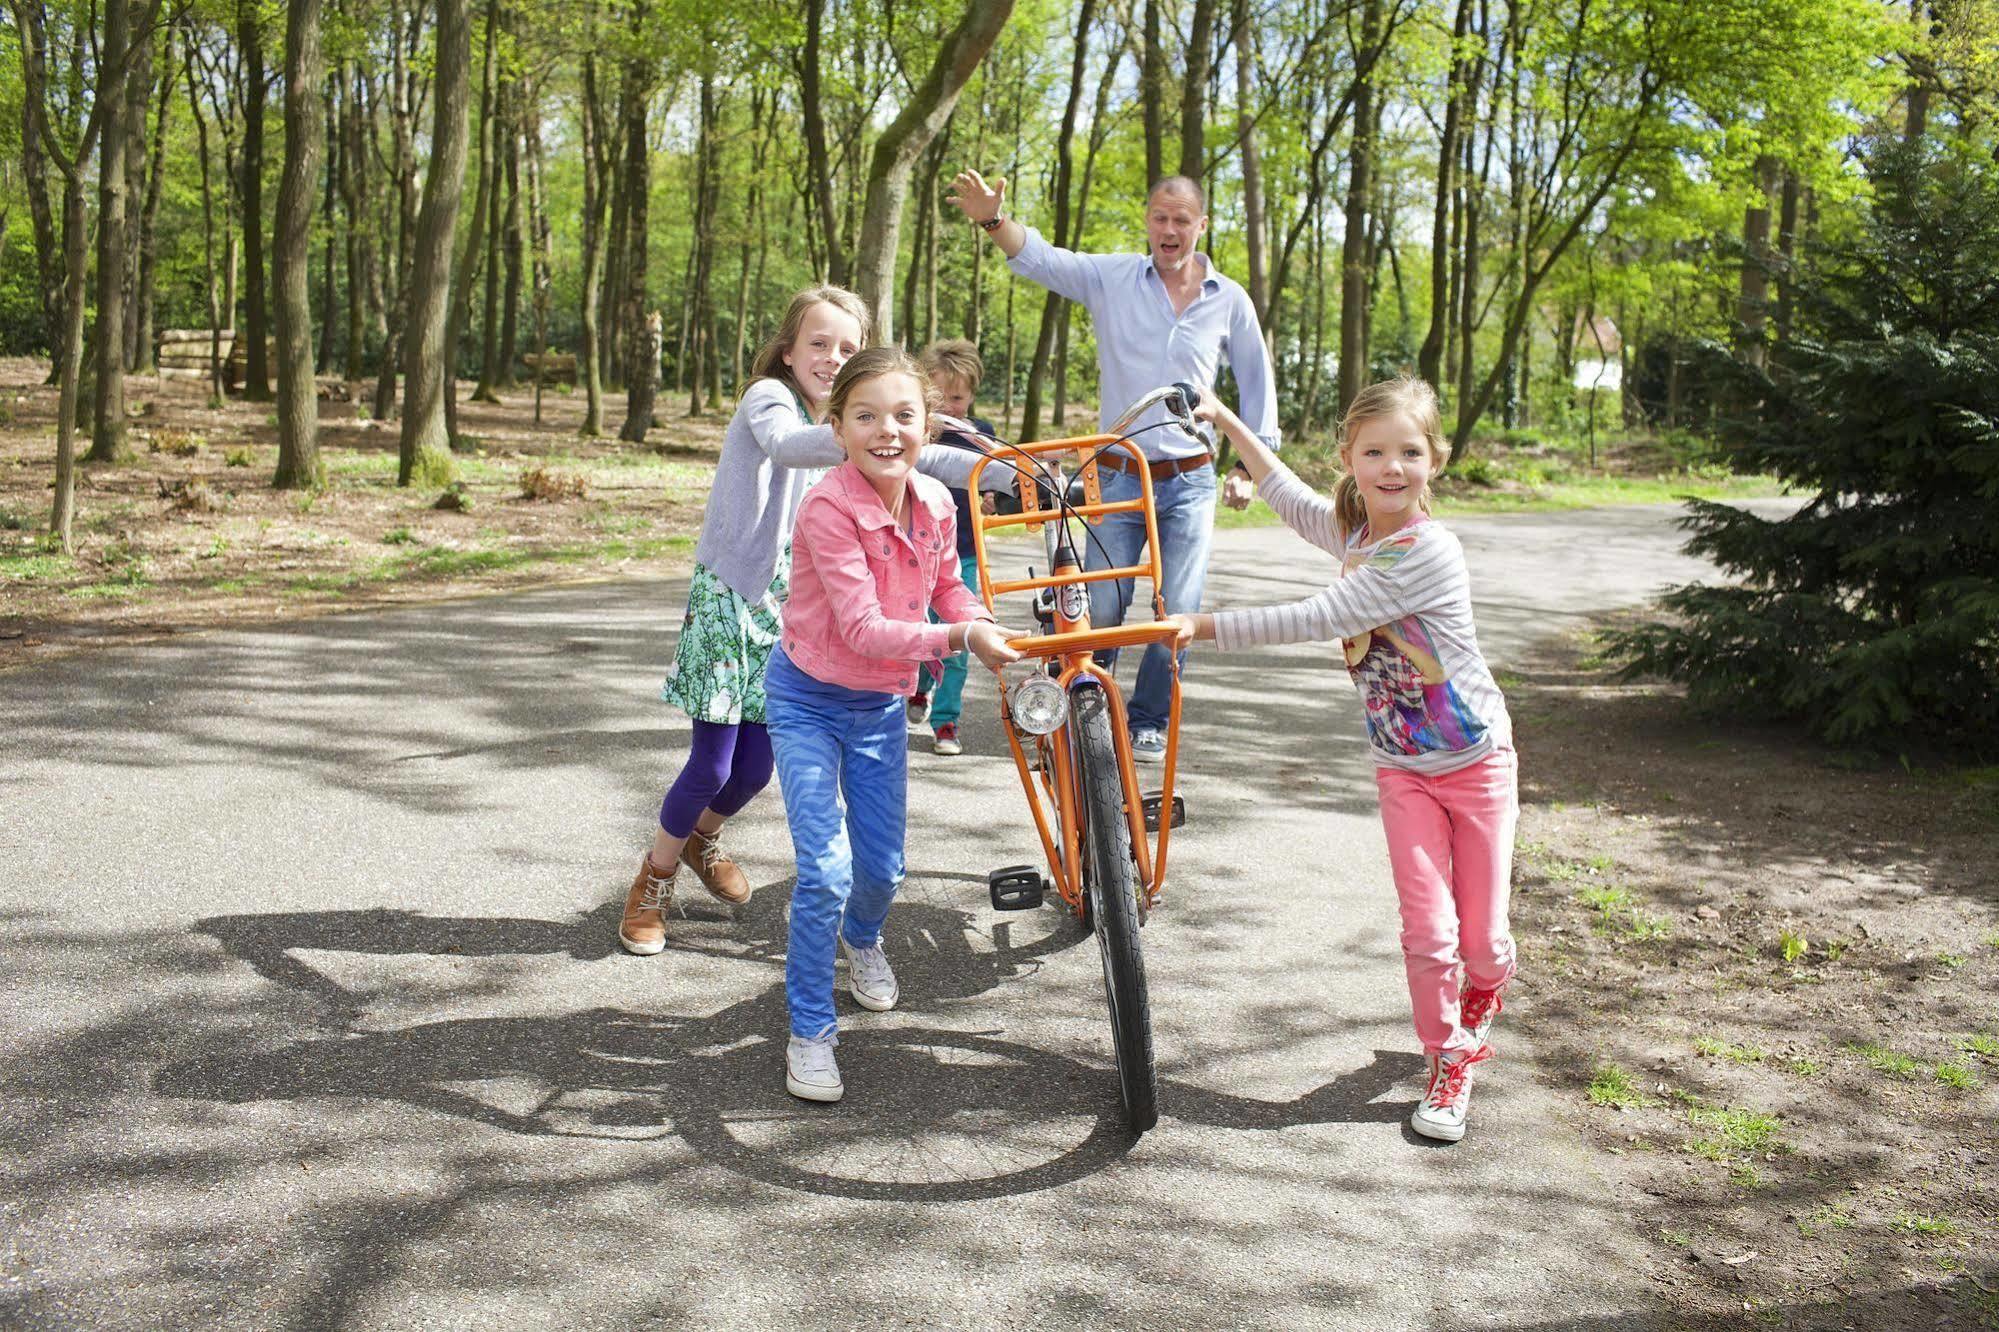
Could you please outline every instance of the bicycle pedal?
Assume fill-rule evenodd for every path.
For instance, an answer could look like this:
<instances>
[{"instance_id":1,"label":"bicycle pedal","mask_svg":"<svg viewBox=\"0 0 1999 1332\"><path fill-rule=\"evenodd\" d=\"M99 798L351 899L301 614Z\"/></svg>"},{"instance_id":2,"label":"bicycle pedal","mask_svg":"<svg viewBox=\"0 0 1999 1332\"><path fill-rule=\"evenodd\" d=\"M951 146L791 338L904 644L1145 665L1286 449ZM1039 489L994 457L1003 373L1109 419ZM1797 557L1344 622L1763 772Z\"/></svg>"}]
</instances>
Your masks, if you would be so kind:
<instances>
[{"instance_id":1,"label":"bicycle pedal","mask_svg":"<svg viewBox=\"0 0 1999 1332\"><path fill-rule=\"evenodd\" d=\"M1044 881L1038 869L1030 865L1015 865L991 871L988 876L989 895L993 908L998 911L1014 911L1035 909L1042 905L1045 892Z\"/></svg>"},{"instance_id":2,"label":"bicycle pedal","mask_svg":"<svg viewBox=\"0 0 1999 1332\"><path fill-rule=\"evenodd\" d=\"M1142 809L1147 831L1159 831L1163 801L1162 793L1148 793L1142 797ZM1170 813L1170 828L1177 829L1185 825L1187 816L1184 798L1176 794L1172 799Z\"/></svg>"}]
</instances>

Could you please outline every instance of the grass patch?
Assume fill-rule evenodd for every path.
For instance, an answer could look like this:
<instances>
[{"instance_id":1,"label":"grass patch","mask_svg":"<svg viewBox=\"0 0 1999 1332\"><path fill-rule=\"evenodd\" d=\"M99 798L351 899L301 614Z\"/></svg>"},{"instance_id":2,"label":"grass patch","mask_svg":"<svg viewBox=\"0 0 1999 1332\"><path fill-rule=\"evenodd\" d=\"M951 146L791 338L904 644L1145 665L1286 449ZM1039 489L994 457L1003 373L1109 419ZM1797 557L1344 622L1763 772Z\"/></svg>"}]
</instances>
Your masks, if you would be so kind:
<instances>
[{"instance_id":1,"label":"grass patch","mask_svg":"<svg viewBox=\"0 0 1999 1332\"><path fill-rule=\"evenodd\" d=\"M1586 887L1578 892L1577 897L1585 905L1601 913L1607 914L1613 911L1630 908L1631 898L1627 889L1607 885Z\"/></svg>"},{"instance_id":2,"label":"grass patch","mask_svg":"<svg viewBox=\"0 0 1999 1332\"><path fill-rule=\"evenodd\" d=\"M62 577L74 572L75 562L73 557L56 552L32 551L28 553L0 555L0 582L34 582Z\"/></svg>"},{"instance_id":3,"label":"grass patch","mask_svg":"<svg viewBox=\"0 0 1999 1332\"><path fill-rule=\"evenodd\" d=\"M1743 1065L1758 1064L1767 1058L1766 1052L1754 1046L1733 1044L1710 1037L1696 1037L1693 1043L1696 1050L1703 1055L1725 1059Z\"/></svg>"},{"instance_id":4,"label":"grass patch","mask_svg":"<svg viewBox=\"0 0 1999 1332\"><path fill-rule=\"evenodd\" d=\"M1876 1071L1903 1079L1914 1079L1922 1073L1924 1067L1921 1062L1910 1056L1873 1043L1862 1043L1848 1046L1852 1052L1861 1056Z\"/></svg>"},{"instance_id":5,"label":"grass patch","mask_svg":"<svg viewBox=\"0 0 1999 1332\"><path fill-rule=\"evenodd\" d=\"M1967 1064L1946 1061L1935 1066L1934 1073L1935 1079L1939 1084L1959 1090L1968 1090L1978 1085L1979 1078Z\"/></svg>"},{"instance_id":6,"label":"grass patch","mask_svg":"<svg viewBox=\"0 0 1999 1332\"><path fill-rule=\"evenodd\" d=\"M1594 1105L1624 1109L1645 1108L1659 1104L1658 1099L1644 1093L1629 1072L1614 1064L1604 1062L1593 1069L1587 1092L1588 1101Z\"/></svg>"},{"instance_id":7,"label":"grass patch","mask_svg":"<svg viewBox=\"0 0 1999 1332\"><path fill-rule=\"evenodd\" d=\"M1786 928L1781 933L1779 939L1779 953L1786 964L1794 963L1809 951L1809 941L1806 937Z\"/></svg>"},{"instance_id":8,"label":"grass patch","mask_svg":"<svg viewBox=\"0 0 1999 1332\"><path fill-rule=\"evenodd\" d=\"M1845 1230L1853 1227L1855 1218L1835 1204L1824 1204L1796 1222L1800 1238L1811 1239L1823 1232Z\"/></svg>"},{"instance_id":9,"label":"grass patch","mask_svg":"<svg viewBox=\"0 0 1999 1332\"><path fill-rule=\"evenodd\" d=\"M1724 1161L1774 1150L1779 1144L1781 1126L1774 1117L1741 1108L1710 1106L1695 1099L1688 1107L1686 1113L1690 1124L1703 1131L1687 1142L1687 1149L1707 1159Z\"/></svg>"},{"instance_id":10,"label":"grass patch","mask_svg":"<svg viewBox=\"0 0 1999 1332\"><path fill-rule=\"evenodd\" d=\"M1988 1033L1978 1033L1962 1037L1959 1042L1960 1049L1989 1058L1999 1059L1999 1037Z\"/></svg>"},{"instance_id":11,"label":"grass patch","mask_svg":"<svg viewBox=\"0 0 1999 1332\"><path fill-rule=\"evenodd\" d=\"M1897 1212L1890 1222L1891 1228L1908 1233L1939 1237L1954 1235L1959 1228L1949 1219L1905 1210Z\"/></svg>"},{"instance_id":12,"label":"grass patch","mask_svg":"<svg viewBox=\"0 0 1999 1332\"><path fill-rule=\"evenodd\" d=\"M1806 1057L1797 1057L1787 1061L1786 1068L1795 1075L1808 1078L1818 1076L1823 1070L1823 1066L1819 1061Z\"/></svg>"},{"instance_id":13,"label":"grass patch","mask_svg":"<svg viewBox=\"0 0 1999 1332\"><path fill-rule=\"evenodd\" d=\"M1749 1163L1740 1163L1730 1171L1730 1181L1744 1190L1751 1190L1763 1187L1765 1181L1756 1167Z\"/></svg>"}]
</instances>

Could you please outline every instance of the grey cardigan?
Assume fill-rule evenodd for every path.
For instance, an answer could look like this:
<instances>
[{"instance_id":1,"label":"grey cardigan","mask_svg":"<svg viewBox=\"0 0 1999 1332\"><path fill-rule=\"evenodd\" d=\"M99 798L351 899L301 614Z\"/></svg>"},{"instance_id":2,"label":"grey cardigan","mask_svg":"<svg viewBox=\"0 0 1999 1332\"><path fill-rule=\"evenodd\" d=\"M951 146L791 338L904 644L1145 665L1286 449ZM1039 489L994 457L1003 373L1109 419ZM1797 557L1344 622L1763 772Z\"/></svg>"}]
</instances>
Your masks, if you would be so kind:
<instances>
[{"instance_id":1,"label":"grey cardigan","mask_svg":"<svg viewBox=\"0 0 1999 1332\"><path fill-rule=\"evenodd\" d=\"M827 469L846 460L830 426L811 423L793 389L784 381L765 377L746 389L726 432L695 553L697 560L751 604L761 599L772 581L780 553L790 540L796 513L807 491ZM929 445L919 454L918 469L954 488L964 488L976 455L961 449ZM981 489L1012 489L1005 468L990 467Z\"/></svg>"}]
</instances>

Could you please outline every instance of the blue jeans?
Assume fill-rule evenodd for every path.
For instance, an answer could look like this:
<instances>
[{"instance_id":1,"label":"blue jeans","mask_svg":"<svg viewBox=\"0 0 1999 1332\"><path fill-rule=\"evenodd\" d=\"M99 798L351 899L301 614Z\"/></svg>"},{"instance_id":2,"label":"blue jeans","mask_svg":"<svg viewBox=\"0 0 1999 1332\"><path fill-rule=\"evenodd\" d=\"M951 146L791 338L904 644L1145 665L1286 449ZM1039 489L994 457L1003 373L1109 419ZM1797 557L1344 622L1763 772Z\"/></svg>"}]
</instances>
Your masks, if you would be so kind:
<instances>
[{"instance_id":1,"label":"blue jeans","mask_svg":"<svg viewBox=\"0 0 1999 1332\"><path fill-rule=\"evenodd\" d=\"M907 736L902 697L884 692L860 691L819 681L791 663L780 647L772 652L766 674L767 722L795 853L797 877L790 904L786 978L791 1033L810 1039L837 1028L833 999L837 935L857 948L876 944L904 872L907 771Z\"/></svg>"},{"instance_id":2,"label":"blue jeans","mask_svg":"<svg viewBox=\"0 0 1999 1332\"><path fill-rule=\"evenodd\" d=\"M936 687L930 715L930 722L933 728L956 723L962 714L962 693L969 671L970 652L963 651L944 657L942 677L935 681ZM976 594L979 589L976 555L967 554L960 557L960 576L966 586ZM919 669L918 693L930 693L933 680L927 663ZM940 622L934 609L929 617L932 622Z\"/></svg>"},{"instance_id":3,"label":"blue jeans","mask_svg":"<svg viewBox=\"0 0 1999 1332\"><path fill-rule=\"evenodd\" d=\"M1190 613L1200 609L1212 544L1217 482L1212 466L1178 474L1153 484L1155 509L1161 544L1162 592L1167 614ZM1131 730L1165 729L1170 709L1171 677L1168 648L1154 643L1145 649L1127 707ZM1108 516L1082 540L1086 570L1139 564L1147 538L1142 513L1121 513ZM1100 628L1121 625L1134 594L1134 579L1089 583L1092 626ZM1104 501L1136 499L1141 494L1139 478L1129 473L1100 467L1102 494ZM1108 669L1116 667L1117 651L1098 653L1098 661ZM1185 652L1180 653L1180 665L1185 670Z\"/></svg>"}]
</instances>

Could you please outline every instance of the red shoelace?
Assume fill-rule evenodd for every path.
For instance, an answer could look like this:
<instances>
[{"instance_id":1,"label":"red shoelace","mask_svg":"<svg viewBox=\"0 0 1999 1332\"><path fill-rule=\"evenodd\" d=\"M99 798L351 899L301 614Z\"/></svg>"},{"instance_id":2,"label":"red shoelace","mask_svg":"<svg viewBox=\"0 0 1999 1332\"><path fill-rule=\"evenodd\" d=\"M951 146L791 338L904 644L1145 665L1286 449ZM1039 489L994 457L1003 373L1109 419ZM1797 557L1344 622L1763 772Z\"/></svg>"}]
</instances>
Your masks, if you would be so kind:
<instances>
[{"instance_id":1,"label":"red shoelace","mask_svg":"<svg viewBox=\"0 0 1999 1332\"><path fill-rule=\"evenodd\" d=\"M1465 1093L1471 1066L1492 1057L1493 1052L1489 1046L1482 1046L1471 1053L1455 1059L1440 1057L1425 1103L1432 1108L1445 1109L1455 1104Z\"/></svg>"}]
</instances>

